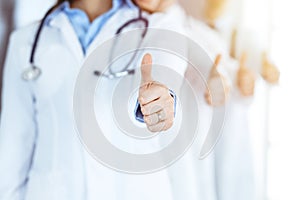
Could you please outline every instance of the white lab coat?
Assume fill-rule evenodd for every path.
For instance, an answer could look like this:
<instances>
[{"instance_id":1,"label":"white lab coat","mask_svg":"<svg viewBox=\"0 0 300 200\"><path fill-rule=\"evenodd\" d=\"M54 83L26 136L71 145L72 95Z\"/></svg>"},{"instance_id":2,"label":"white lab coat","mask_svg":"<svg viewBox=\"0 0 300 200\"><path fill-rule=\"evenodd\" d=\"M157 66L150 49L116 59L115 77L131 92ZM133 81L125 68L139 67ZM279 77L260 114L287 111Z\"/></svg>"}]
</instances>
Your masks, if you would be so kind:
<instances>
[{"instance_id":1,"label":"white lab coat","mask_svg":"<svg viewBox=\"0 0 300 200\"><path fill-rule=\"evenodd\" d=\"M236 85L236 75L238 67L238 62L230 58L228 53L229 51L224 42L218 33L211 29L203 23L191 18L189 19L190 29L189 28L190 37L205 48L211 59L215 59L217 54L222 54L222 59L218 71L226 77L231 88L230 95L227 104L225 105L226 111L226 117L224 121L224 125L220 139L214 149L215 169L216 193L219 200L237 200L241 199L248 200L254 200L256 191L255 176L255 170L253 160L254 156L253 155L252 144L249 126L249 106L253 98L243 98L239 93L239 91ZM194 85L199 85L196 79ZM187 73L187 76L194 75L191 73Z\"/></svg>"},{"instance_id":2,"label":"white lab coat","mask_svg":"<svg viewBox=\"0 0 300 200\"><path fill-rule=\"evenodd\" d=\"M203 187L199 187L198 191L203 199L233 200L244 199L251 200L255 199L255 182L253 160L253 153L251 143L251 139L248 124L248 111L251 98L242 98L239 94L239 92L235 85L236 79L236 74L238 67L238 63L230 58L228 54L229 50L225 43L217 32L213 30L203 23L190 17L186 17L179 9L170 9L169 12L174 14L172 21L185 18L185 23L186 29L185 34L206 50L207 53L213 61L218 54L222 54L222 59L221 64L218 69L221 74L226 77L231 88L231 93L229 101L226 105L226 117L224 121L224 125L220 139L215 147L215 149L205 160L196 162L192 166L198 168L195 180L198 181L198 185L205 183ZM201 122L205 121L212 116L212 107L207 106L201 97L205 88L201 80L195 76L195 71L189 68L186 73L186 77L192 80L192 84L196 91L198 91L201 103ZM201 72L207 77L212 66L200 68ZM206 132L208 123L202 123L202 132ZM180 200L186 197L178 194ZM205 192L201 189L205 188Z\"/></svg>"},{"instance_id":3,"label":"white lab coat","mask_svg":"<svg viewBox=\"0 0 300 200\"><path fill-rule=\"evenodd\" d=\"M11 37L5 67L3 95L3 110L1 114L0 153L0 199L24 199L28 200L53 199L65 200L100 199L132 200L139 199L162 199L166 200L173 199L181 192L181 196L190 191L194 193L190 199L200 199L198 192L199 186L189 179L196 177L191 170L188 175L183 173L182 170L189 169L198 170L190 167L191 162L182 162L186 159L190 161L190 157L183 158L179 165L174 165L172 169L164 170L151 174L137 176L119 173L101 165L92 158L82 146L76 134L72 106L73 91L76 77L85 58L75 33L65 15L60 14L51 21L49 26L44 27L36 54L36 65L42 69L42 75L37 81L27 82L21 79L21 74L29 65L29 58L35 33L37 28L37 24L32 25L14 32ZM117 28L127 20L136 16L137 12L123 8L111 18L91 45L87 53L88 55L102 42L114 35ZM99 105L106 105L111 99L102 97L111 95L107 93L99 99ZM108 120L104 130L111 131L116 127ZM103 111L103 115L98 112L98 119L111 113ZM99 90L96 96L109 89L104 87L103 91ZM177 72L185 72L182 67ZM138 75L133 82L138 83ZM154 53L154 58L159 55ZM152 73L159 75L156 71Z\"/></svg>"},{"instance_id":4,"label":"white lab coat","mask_svg":"<svg viewBox=\"0 0 300 200\"><path fill-rule=\"evenodd\" d=\"M174 196L175 200L189 199L193 200L195 199L216 200L217 198L215 178L215 165L214 154L212 153L202 160L199 160L199 155L205 138L209 129L212 112L211 107L206 104L204 98L204 84L203 79L198 79L196 84L199 84L197 86L193 85L192 87L195 91L197 95L197 99L199 102L199 126L196 140L187 153L176 163L169 168L169 173L171 177ZM189 49L188 58L194 61L197 60L194 64L200 67L199 69L204 77L208 76L212 62L208 62L208 57L212 57L207 45L209 43L205 40L212 32L207 33L201 29L202 32L195 31L195 28L200 28L195 25L195 20L188 16L182 8L177 4L173 4L165 13L156 13L152 14L150 24L155 27L160 28L177 31L196 43L208 54L207 57L191 51L200 50L198 49ZM183 93L182 97L182 101L190 102L191 94L185 93L187 85L183 84L180 92ZM189 81L193 84L193 77L189 77ZM187 109L195 109L193 106ZM181 27L179 31L177 27ZM200 88L196 87L200 84Z\"/></svg>"}]
</instances>

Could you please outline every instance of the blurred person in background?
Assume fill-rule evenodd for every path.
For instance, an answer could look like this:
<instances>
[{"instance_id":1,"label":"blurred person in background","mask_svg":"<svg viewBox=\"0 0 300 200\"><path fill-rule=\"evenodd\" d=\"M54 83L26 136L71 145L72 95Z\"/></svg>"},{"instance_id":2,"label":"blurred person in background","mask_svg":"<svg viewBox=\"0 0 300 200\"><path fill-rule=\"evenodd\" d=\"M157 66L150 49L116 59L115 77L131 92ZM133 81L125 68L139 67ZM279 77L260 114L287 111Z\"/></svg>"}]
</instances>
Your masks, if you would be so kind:
<instances>
[{"instance_id":1,"label":"blurred person in background","mask_svg":"<svg viewBox=\"0 0 300 200\"><path fill-rule=\"evenodd\" d=\"M226 116L220 140L216 147L215 151L205 159L197 162L192 166L197 166L199 171L190 176L194 176L200 185L206 182L206 191L198 190L204 199L210 199L214 198L222 200L244 199L253 200L257 195L254 163L254 158L249 127L249 123L248 112L250 107L251 97L253 93L255 81L251 71L247 70L245 60L247 56L243 56L240 61L231 58L230 53L230 48L219 33L203 22L187 15L183 10L175 1L167 7L165 9L164 15L156 13L156 5L157 1L153 0L148 2L135 0L140 7L153 13L152 16L157 21L152 24L157 24L161 21L169 22L159 28L169 27L167 25L175 23L179 26L183 26L183 33L204 48L212 60L217 59L218 55L221 55L220 62L216 68L198 68L209 83L210 79L210 73L217 73L217 79L222 79L224 85L216 84L209 88L211 93L214 93L215 99L219 99L222 101L209 104L211 108L207 107L201 107L202 115L209 116L212 108L225 107L226 109ZM188 67L185 73L186 78L192 81L194 89L205 96L205 88L201 82L201 78L195 76L197 73L194 68ZM207 1L206 3L216 19L224 9L225 1ZM206 127L202 127L201 134L205 134ZM240 85L236 85L238 79L240 79ZM201 118L203 123L206 118ZM159 15L164 19L160 20ZM224 86L224 90L219 88ZM185 171L195 171L190 169ZM204 98L202 103L205 104Z\"/></svg>"}]
</instances>

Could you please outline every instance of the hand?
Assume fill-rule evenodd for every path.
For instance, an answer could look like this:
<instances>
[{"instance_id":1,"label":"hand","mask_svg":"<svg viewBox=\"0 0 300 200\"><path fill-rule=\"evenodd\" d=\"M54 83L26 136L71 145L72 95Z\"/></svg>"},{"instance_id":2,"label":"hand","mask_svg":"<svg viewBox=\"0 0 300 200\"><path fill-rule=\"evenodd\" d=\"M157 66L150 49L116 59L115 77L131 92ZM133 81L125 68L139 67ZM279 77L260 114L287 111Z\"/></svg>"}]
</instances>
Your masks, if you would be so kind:
<instances>
[{"instance_id":1,"label":"hand","mask_svg":"<svg viewBox=\"0 0 300 200\"><path fill-rule=\"evenodd\" d=\"M141 85L140 85L138 101L139 101L141 107L141 111L144 116L144 120L146 124L149 131L153 132L157 132L164 131L168 129L172 126L174 118L174 98L170 94L169 89L164 85L160 83L153 80L151 75L152 69L152 57L150 54L146 54L143 58L141 68Z\"/></svg>"},{"instance_id":2,"label":"hand","mask_svg":"<svg viewBox=\"0 0 300 200\"><path fill-rule=\"evenodd\" d=\"M240 66L237 73L237 85L240 91L243 96L251 96L254 94L255 82L255 77L254 73L247 68L246 67L245 65L246 55L244 52L243 54L240 61Z\"/></svg>"},{"instance_id":3,"label":"hand","mask_svg":"<svg viewBox=\"0 0 300 200\"><path fill-rule=\"evenodd\" d=\"M264 53L263 56L262 65L261 74L264 79L268 82L272 84L274 84L278 83L280 75L280 73L277 67L268 60L266 53Z\"/></svg>"},{"instance_id":4,"label":"hand","mask_svg":"<svg viewBox=\"0 0 300 200\"><path fill-rule=\"evenodd\" d=\"M212 106L219 106L224 105L228 97L230 89L228 84L226 78L219 73L217 69L219 65L221 59L221 55L219 53L216 58L213 66L210 72L210 74L207 83L208 87L205 93L205 99L208 104Z\"/></svg>"}]
</instances>

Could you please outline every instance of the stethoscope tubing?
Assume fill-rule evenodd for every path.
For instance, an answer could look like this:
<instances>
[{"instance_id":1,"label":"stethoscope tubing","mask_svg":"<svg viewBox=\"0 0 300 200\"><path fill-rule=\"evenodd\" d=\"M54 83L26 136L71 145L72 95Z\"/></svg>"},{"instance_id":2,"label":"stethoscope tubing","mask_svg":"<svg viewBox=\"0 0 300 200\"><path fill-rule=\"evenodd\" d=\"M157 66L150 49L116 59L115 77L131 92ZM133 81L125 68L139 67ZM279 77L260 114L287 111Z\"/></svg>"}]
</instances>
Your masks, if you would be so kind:
<instances>
[{"instance_id":1,"label":"stethoscope tubing","mask_svg":"<svg viewBox=\"0 0 300 200\"><path fill-rule=\"evenodd\" d=\"M35 35L30 55L29 64L30 62L30 68L25 70L22 75L22 78L27 81L32 80L36 80L41 74L41 69L36 66L35 63L35 56L38 45L43 28L48 17L58 6L59 5L55 5L48 10L42 19L40 24ZM119 78L123 76L134 74L135 70L134 69L128 70L130 64L133 60L136 55L136 52L135 54L131 59L130 61L121 71L117 72L112 72L110 68L109 70L109 74L103 74L102 72L98 71L94 71L94 75L99 76L103 76L110 79ZM125 23L116 31L115 35L119 35L125 27L129 26L131 24L136 22L141 21L143 22L145 26L145 30L142 34L142 39L144 38L147 32L149 24L148 20L142 16L142 11L143 10L139 9L139 13L137 18L132 19Z\"/></svg>"},{"instance_id":2,"label":"stethoscope tubing","mask_svg":"<svg viewBox=\"0 0 300 200\"><path fill-rule=\"evenodd\" d=\"M45 22L47 18L57 6L56 5L52 7L46 12L46 13L42 19L37 31L35 35L35 36L31 52L30 57L30 63L33 67L34 66L35 56L35 54L38 42L39 42L40 36L44 26Z\"/></svg>"}]
</instances>

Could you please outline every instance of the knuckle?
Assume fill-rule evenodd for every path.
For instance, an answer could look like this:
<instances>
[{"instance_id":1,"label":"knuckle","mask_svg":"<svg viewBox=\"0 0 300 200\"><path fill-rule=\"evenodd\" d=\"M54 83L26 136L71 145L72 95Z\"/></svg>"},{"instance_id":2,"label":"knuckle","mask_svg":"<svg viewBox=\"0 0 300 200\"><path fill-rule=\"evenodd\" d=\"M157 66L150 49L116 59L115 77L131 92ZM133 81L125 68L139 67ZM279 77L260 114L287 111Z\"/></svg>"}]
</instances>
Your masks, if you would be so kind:
<instances>
[{"instance_id":1,"label":"knuckle","mask_svg":"<svg viewBox=\"0 0 300 200\"><path fill-rule=\"evenodd\" d=\"M169 106L172 102L171 101L168 97L164 96L164 98L163 96L160 102L161 106L162 104L164 108Z\"/></svg>"},{"instance_id":2,"label":"knuckle","mask_svg":"<svg viewBox=\"0 0 300 200\"><path fill-rule=\"evenodd\" d=\"M174 99L169 91L167 90L164 94L164 98L167 99Z\"/></svg>"},{"instance_id":3,"label":"knuckle","mask_svg":"<svg viewBox=\"0 0 300 200\"><path fill-rule=\"evenodd\" d=\"M141 93L140 96L139 95L138 100L140 104L144 104L145 101L143 95Z\"/></svg>"},{"instance_id":4,"label":"knuckle","mask_svg":"<svg viewBox=\"0 0 300 200\"><path fill-rule=\"evenodd\" d=\"M143 107L141 107L141 111L144 116L146 113L146 109L143 105Z\"/></svg>"},{"instance_id":5,"label":"knuckle","mask_svg":"<svg viewBox=\"0 0 300 200\"><path fill-rule=\"evenodd\" d=\"M148 130L151 132L157 132L155 128L156 127L151 126L147 126Z\"/></svg>"},{"instance_id":6,"label":"knuckle","mask_svg":"<svg viewBox=\"0 0 300 200\"><path fill-rule=\"evenodd\" d=\"M169 90L164 86L162 87L161 88L161 92L170 96L169 94Z\"/></svg>"},{"instance_id":7,"label":"knuckle","mask_svg":"<svg viewBox=\"0 0 300 200\"><path fill-rule=\"evenodd\" d=\"M148 116L144 116L144 123L145 121L146 125L149 125L149 122L150 120Z\"/></svg>"},{"instance_id":8,"label":"knuckle","mask_svg":"<svg viewBox=\"0 0 300 200\"><path fill-rule=\"evenodd\" d=\"M148 116L151 114L151 108L146 106L143 106L145 107L141 108L142 114Z\"/></svg>"},{"instance_id":9,"label":"knuckle","mask_svg":"<svg viewBox=\"0 0 300 200\"><path fill-rule=\"evenodd\" d=\"M164 87L160 84L156 84L155 87L155 89L158 93L163 94L164 92Z\"/></svg>"}]
</instances>

